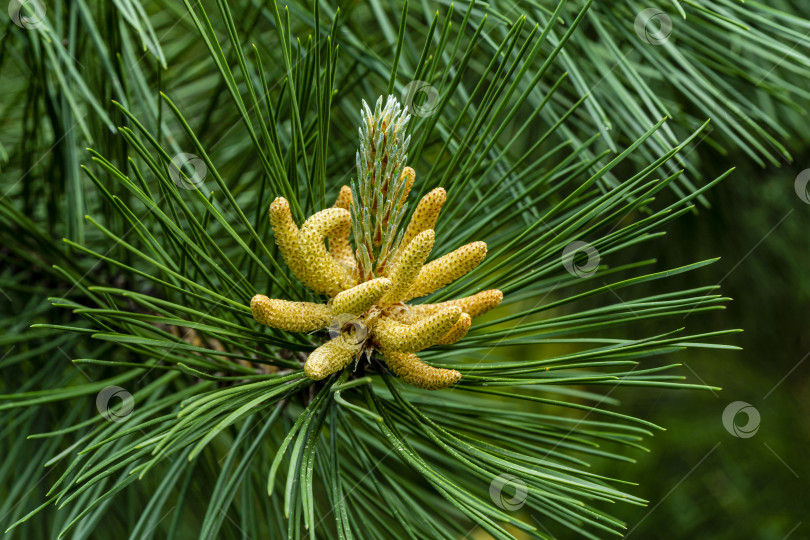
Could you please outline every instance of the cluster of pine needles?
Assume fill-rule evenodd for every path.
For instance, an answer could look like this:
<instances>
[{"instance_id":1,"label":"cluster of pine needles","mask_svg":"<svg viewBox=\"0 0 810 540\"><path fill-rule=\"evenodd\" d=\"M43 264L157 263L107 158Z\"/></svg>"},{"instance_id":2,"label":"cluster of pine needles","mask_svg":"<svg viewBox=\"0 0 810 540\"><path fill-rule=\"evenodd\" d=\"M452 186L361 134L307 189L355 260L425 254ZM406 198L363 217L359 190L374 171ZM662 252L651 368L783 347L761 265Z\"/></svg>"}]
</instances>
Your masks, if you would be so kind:
<instances>
[{"instance_id":1,"label":"cluster of pine needles","mask_svg":"<svg viewBox=\"0 0 810 540\"><path fill-rule=\"evenodd\" d=\"M157 2L152 10L133 0L59 3L27 30L10 22L0 42L4 89L13 99L1 118L20 135L9 153L0 139L5 180L0 205L0 287L14 314L3 314L0 402L2 522L10 537L253 538L459 538L481 529L496 538L615 535L627 528L613 502L644 505L627 481L599 475L602 460L634 461L659 425L624 414L610 393L621 386L647 392L712 388L686 380L677 362L693 348L733 349L731 331L704 329L698 313L722 309L726 301L700 274L715 258L662 267L655 260L668 224L705 203L704 193L729 174L704 179L692 150L697 143L741 148L756 162L788 157L778 138L808 128L774 123L767 111L790 111L806 92L795 79L796 67L810 65L798 29L781 32L762 22L764 12L788 22L787 11L715 0L710 10L688 1L667 8L680 30L661 47L642 43L633 32L636 2L534 4L461 2L434 12L395 3L327 3ZM112 386L133 397L100 415L95 400ZM786 63L766 73L760 59L788 51ZM688 272L695 286L673 290L667 279ZM524 494L516 508L511 493L492 495L505 482ZM687 98L678 93L687 81L698 81ZM585 244L589 249L566 258L567 248ZM757 87L759 107L743 90ZM727 54L738 47L742 64Z\"/></svg>"}]
</instances>

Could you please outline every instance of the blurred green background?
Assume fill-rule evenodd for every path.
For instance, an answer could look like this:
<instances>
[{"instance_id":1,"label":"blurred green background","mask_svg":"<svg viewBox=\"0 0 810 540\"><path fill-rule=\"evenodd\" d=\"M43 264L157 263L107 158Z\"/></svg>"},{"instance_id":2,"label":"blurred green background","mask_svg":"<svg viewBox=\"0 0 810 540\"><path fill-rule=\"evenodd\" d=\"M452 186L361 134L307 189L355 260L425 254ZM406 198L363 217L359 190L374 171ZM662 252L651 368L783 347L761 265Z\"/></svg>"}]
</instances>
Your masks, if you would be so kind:
<instances>
[{"instance_id":1,"label":"blurred green background","mask_svg":"<svg viewBox=\"0 0 810 540\"><path fill-rule=\"evenodd\" d=\"M676 356L694 379L722 387L721 392L637 392L620 389L613 394L630 413L643 415L668 429L649 440L650 454L637 453L638 464L627 465L608 464L614 474L640 482L638 493L651 502L648 507L621 511L631 525L631 538L810 538L810 497L808 493L810 433L810 384L810 332L807 327L810 295L810 206L798 197L793 187L797 174L810 165L807 146L794 148L795 162L778 168L738 167L729 180L720 184L708 197L713 207L673 223L661 261L674 264L686 253L698 259L717 255L723 258L707 270L713 282L722 285L722 293L734 299L725 310L710 315L719 323L745 330L732 341L744 349L738 352L704 350ZM760 427L750 439L732 436L723 426L722 413L735 400L751 404L760 414ZM722 158L707 151L703 162L704 170L721 169L736 156ZM746 414L739 413L735 424L745 426ZM691 315L683 323L695 322L706 315Z\"/></svg>"}]
</instances>

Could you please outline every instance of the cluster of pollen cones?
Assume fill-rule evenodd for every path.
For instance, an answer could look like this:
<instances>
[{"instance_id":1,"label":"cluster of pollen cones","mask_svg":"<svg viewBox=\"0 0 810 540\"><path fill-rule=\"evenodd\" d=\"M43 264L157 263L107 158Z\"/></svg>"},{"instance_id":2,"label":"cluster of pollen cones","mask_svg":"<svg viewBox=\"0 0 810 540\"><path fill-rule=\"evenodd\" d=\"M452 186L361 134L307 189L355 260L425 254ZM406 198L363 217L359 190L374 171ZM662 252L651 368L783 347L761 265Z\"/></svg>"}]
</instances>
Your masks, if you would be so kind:
<instances>
[{"instance_id":1,"label":"cluster of pollen cones","mask_svg":"<svg viewBox=\"0 0 810 540\"><path fill-rule=\"evenodd\" d=\"M331 339L313 351L305 362L304 371L309 378L319 380L340 371L362 355L370 359L375 351L393 373L409 384L428 390L445 388L458 382L462 375L456 370L435 368L421 361L415 353L435 345L449 345L463 338L471 327L471 319L499 305L503 298L502 292L493 288L464 298L439 303L408 305L407 301L430 294L468 273L484 260L487 251L485 242L473 242L426 264L435 240L433 229L446 196L445 189L436 188L421 199L397 248L379 276L362 280L350 241L352 192L348 186L343 186L333 207L318 212L306 220L300 230L292 218L288 201L280 196L270 205L270 219L277 246L288 267L301 282L316 292L330 297L328 303L294 302L257 295L251 300L251 311L256 321L267 326L293 332L312 332L329 327ZM414 175L413 170L407 167L403 174Z\"/></svg>"}]
</instances>

